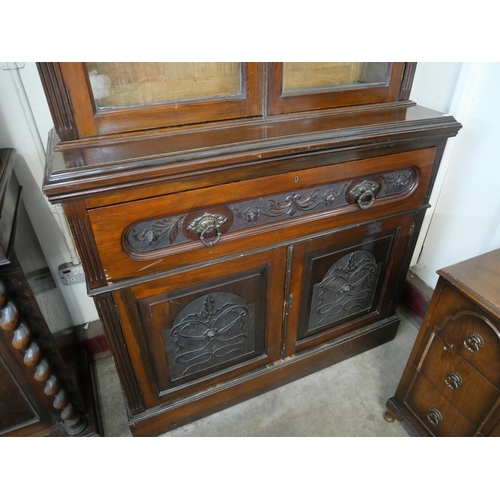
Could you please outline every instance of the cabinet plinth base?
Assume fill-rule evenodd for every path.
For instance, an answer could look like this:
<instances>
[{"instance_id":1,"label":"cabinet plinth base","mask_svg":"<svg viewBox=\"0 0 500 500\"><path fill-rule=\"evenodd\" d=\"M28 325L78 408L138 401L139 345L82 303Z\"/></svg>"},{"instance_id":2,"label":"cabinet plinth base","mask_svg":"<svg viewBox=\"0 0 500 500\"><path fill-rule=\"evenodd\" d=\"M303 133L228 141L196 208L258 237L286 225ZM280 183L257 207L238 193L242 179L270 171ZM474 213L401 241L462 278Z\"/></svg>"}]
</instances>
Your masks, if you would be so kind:
<instances>
[{"instance_id":1,"label":"cabinet plinth base","mask_svg":"<svg viewBox=\"0 0 500 500\"><path fill-rule=\"evenodd\" d=\"M265 367L220 386L208 390L172 404L148 410L142 414L132 417L129 423L130 429L134 437L158 435L219 411L290 382L313 373L394 339L400 322L399 318L391 317L324 345Z\"/></svg>"}]
</instances>

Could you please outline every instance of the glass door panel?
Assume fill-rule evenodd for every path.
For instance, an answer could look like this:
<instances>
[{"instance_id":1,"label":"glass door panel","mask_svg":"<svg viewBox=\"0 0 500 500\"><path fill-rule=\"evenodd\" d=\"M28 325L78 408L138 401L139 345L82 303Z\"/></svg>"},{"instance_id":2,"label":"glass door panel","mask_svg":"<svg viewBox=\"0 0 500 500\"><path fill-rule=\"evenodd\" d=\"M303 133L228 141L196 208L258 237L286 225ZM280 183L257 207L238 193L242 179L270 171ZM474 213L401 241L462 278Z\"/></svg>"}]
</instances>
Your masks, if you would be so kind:
<instances>
[{"instance_id":1,"label":"glass door panel","mask_svg":"<svg viewBox=\"0 0 500 500\"><path fill-rule=\"evenodd\" d=\"M303 111L310 111L369 104L377 104L398 101L405 67L405 63L373 62L287 62L283 63L268 63L268 114L272 115Z\"/></svg>"},{"instance_id":2,"label":"glass door panel","mask_svg":"<svg viewBox=\"0 0 500 500\"><path fill-rule=\"evenodd\" d=\"M77 129L72 133L77 139L178 126L257 116L262 116L263 86L263 63L227 62L71 62L63 62L58 65L66 92L72 105L74 123Z\"/></svg>"},{"instance_id":3,"label":"glass door panel","mask_svg":"<svg viewBox=\"0 0 500 500\"><path fill-rule=\"evenodd\" d=\"M191 100L196 100L230 96L242 96L242 64L235 62L86 62L86 68L90 82L95 103L97 110L106 110L118 108L144 106Z\"/></svg>"},{"instance_id":4,"label":"glass door panel","mask_svg":"<svg viewBox=\"0 0 500 500\"><path fill-rule=\"evenodd\" d=\"M306 90L311 91L317 90L322 91L326 90L345 89L351 87L355 88L360 86L387 83L389 66L389 62L285 62L283 70L283 93Z\"/></svg>"}]
</instances>

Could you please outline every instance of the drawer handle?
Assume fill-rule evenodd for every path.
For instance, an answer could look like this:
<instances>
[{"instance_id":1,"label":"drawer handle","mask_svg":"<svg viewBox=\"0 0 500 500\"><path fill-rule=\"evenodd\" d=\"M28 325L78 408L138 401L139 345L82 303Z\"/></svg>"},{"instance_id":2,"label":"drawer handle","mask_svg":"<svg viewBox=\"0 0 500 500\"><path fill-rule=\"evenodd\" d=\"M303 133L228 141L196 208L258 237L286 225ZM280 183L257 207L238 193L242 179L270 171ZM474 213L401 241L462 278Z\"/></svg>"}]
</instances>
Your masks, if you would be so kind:
<instances>
[{"instance_id":1,"label":"drawer handle","mask_svg":"<svg viewBox=\"0 0 500 500\"><path fill-rule=\"evenodd\" d=\"M203 244L208 247L211 247L218 243L221 237L221 233L219 229L228 219L228 218L220 214L215 214L205 213L204 215L195 219L187 226L187 230L196 233L200 234L200 239ZM213 232L216 231L216 236L212 238L206 236Z\"/></svg>"},{"instance_id":2,"label":"drawer handle","mask_svg":"<svg viewBox=\"0 0 500 500\"><path fill-rule=\"evenodd\" d=\"M469 351L474 353L478 351L483 347L484 347L484 339L478 334L474 332L469 335L469 337L464 341L464 345Z\"/></svg>"},{"instance_id":3,"label":"drawer handle","mask_svg":"<svg viewBox=\"0 0 500 500\"><path fill-rule=\"evenodd\" d=\"M358 205L360 209L365 210L371 207L375 200L376 193L381 188L376 182L369 180L365 180L360 184L356 186L350 190L349 194L355 198Z\"/></svg>"},{"instance_id":4,"label":"drawer handle","mask_svg":"<svg viewBox=\"0 0 500 500\"><path fill-rule=\"evenodd\" d=\"M432 425L437 425L441 422L443 418L441 413L440 413L438 409L434 408L428 413L427 417L428 419Z\"/></svg>"},{"instance_id":5,"label":"drawer handle","mask_svg":"<svg viewBox=\"0 0 500 500\"><path fill-rule=\"evenodd\" d=\"M462 384L463 382L461 377L458 373L453 371L449 375L445 377L445 382L447 386L454 390L458 389Z\"/></svg>"}]
</instances>

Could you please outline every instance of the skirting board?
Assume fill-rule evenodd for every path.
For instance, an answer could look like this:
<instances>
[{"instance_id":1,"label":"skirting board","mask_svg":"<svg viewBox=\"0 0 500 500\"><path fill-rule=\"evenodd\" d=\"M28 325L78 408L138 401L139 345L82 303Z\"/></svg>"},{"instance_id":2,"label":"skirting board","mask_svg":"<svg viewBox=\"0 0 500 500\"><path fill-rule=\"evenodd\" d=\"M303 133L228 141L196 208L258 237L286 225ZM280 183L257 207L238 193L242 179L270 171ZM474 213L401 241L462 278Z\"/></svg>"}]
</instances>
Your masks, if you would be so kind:
<instances>
[{"instance_id":1,"label":"skirting board","mask_svg":"<svg viewBox=\"0 0 500 500\"><path fill-rule=\"evenodd\" d=\"M407 275L400 299L405 305L416 313L419 317L424 318L428 306L433 292L432 288L428 287L421 279L410 271L409 271Z\"/></svg>"}]
</instances>

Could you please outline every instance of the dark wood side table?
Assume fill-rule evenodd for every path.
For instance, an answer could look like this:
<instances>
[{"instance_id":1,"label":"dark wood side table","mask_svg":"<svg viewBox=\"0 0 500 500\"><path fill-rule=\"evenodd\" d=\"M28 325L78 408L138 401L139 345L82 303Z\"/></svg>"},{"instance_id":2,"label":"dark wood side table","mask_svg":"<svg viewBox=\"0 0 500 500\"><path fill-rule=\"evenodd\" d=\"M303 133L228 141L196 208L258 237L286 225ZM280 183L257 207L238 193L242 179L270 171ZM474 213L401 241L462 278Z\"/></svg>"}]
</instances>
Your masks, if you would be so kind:
<instances>
[{"instance_id":1,"label":"dark wood side table","mask_svg":"<svg viewBox=\"0 0 500 500\"><path fill-rule=\"evenodd\" d=\"M398 419L408 425L412 431L421 436L500 436L500 248L438 271L440 277L410 357L394 397L388 400L385 417L388 422Z\"/></svg>"},{"instance_id":2,"label":"dark wood side table","mask_svg":"<svg viewBox=\"0 0 500 500\"><path fill-rule=\"evenodd\" d=\"M51 331L38 303L34 282L27 274L28 267L35 261L44 260L23 203L22 189L15 175L14 166L16 162L24 162L23 158L12 149L1 149L0 154L0 436L18 437L23 436L102 436L101 423L95 381L90 359L79 345L70 341L71 331L57 338ZM26 234L33 234L27 242Z\"/></svg>"}]
</instances>

